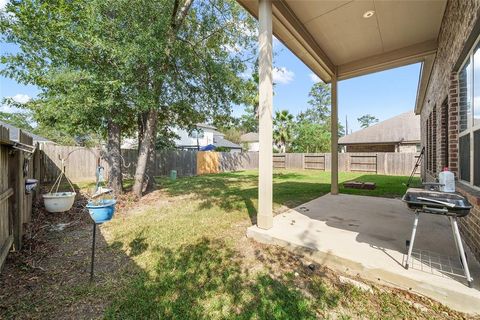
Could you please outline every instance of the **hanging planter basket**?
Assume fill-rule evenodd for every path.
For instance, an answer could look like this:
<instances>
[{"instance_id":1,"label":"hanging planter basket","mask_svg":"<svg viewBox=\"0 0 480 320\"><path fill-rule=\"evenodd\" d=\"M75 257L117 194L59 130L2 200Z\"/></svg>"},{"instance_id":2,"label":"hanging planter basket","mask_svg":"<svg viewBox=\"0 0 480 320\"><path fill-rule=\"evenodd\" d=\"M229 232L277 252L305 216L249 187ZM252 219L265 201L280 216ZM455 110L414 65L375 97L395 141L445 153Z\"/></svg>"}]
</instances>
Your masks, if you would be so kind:
<instances>
[{"instance_id":1,"label":"hanging planter basket","mask_svg":"<svg viewBox=\"0 0 480 320\"><path fill-rule=\"evenodd\" d=\"M34 179L26 179L25 182L25 192L26 194L30 194L32 191L36 189L38 182L38 180Z\"/></svg>"},{"instance_id":2,"label":"hanging planter basket","mask_svg":"<svg viewBox=\"0 0 480 320\"><path fill-rule=\"evenodd\" d=\"M74 192L58 192L54 193L48 193L43 195L44 203L46 211L51 213L64 212L70 210L73 205L75 199L76 193Z\"/></svg>"},{"instance_id":3,"label":"hanging planter basket","mask_svg":"<svg viewBox=\"0 0 480 320\"><path fill-rule=\"evenodd\" d=\"M70 210L74 203L76 195L75 189L69 179L66 177L65 172L64 159L62 159L62 171L57 178L55 182L49 192L49 193L43 195L45 210L51 213L65 212ZM58 190L64 176L72 191L59 192ZM55 190L55 192L51 191Z\"/></svg>"},{"instance_id":4,"label":"hanging planter basket","mask_svg":"<svg viewBox=\"0 0 480 320\"><path fill-rule=\"evenodd\" d=\"M102 199L102 200L92 201L88 203L86 207L88 210L91 217L95 224L100 224L112 220L115 210L116 199Z\"/></svg>"}]
</instances>

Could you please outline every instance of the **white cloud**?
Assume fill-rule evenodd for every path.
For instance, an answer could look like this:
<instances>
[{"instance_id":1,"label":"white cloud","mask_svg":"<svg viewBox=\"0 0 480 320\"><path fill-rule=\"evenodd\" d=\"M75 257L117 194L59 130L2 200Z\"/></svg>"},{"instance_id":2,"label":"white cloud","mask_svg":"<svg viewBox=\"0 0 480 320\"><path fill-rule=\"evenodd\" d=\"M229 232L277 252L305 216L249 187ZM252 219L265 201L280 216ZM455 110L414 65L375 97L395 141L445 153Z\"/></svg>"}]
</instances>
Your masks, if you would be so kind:
<instances>
[{"instance_id":1,"label":"white cloud","mask_svg":"<svg viewBox=\"0 0 480 320\"><path fill-rule=\"evenodd\" d=\"M6 104L1 104L2 101L0 101L0 110L1 112L10 113L18 113L25 112L25 110L17 108L13 106ZM7 97L4 98L8 99L12 99L14 102L22 104L26 103L31 100L31 99L32 98L25 94L16 94L18 95Z\"/></svg>"},{"instance_id":2,"label":"white cloud","mask_svg":"<svg viewBox=\"0 0 480 320\"><path fill-rule=\"evenodd\" d=\"M0 0L0 11L2 11L4 9L6 5L9 1L10 0Z\"/></svg>"},{"instance_id":3,"label":"white cloud","mask_svg":"<svg viewBox=\"0 0 480 320\"><path fill-rule=\"evenodd\" d=\"M30 101L31 99L32 98L25 94L16 94L15 96L11 97L10 98L14 101L21 104L24 104Z\"/></svg>"},{"instance_id":4,"label":"white cloud","mask_svg":"<svg viewBox=\"0 0 480 320\"><path fill-rule=\"evenodd\" d=\"M276 83L287 84L294 80L294 72L289 70L285 67L281 67L279 68L274 68L273 71L273 82Z\"/></svg>"},{"instance_id":5,"label":"white cloud","mask_svg":"<svg viewBox=\"0 0 480 320\"><path fill-rule=\"evenodd\" d=\"M310 73L309 76L311 80L311 81L315 83L320 82L320 78L315 74L314 73Z\"/></svg>"},{"instance_id":6,"label":"white cloud","mask_svg":"<svg viewBox=\"0 0 480 320\"><path fill-rule=\"evenodd\" d=\"M11 113L19 113L24 112L24 110L14 107L4 104L2 105L0 105L0 112Z\"/></svg>"}]
</instances>

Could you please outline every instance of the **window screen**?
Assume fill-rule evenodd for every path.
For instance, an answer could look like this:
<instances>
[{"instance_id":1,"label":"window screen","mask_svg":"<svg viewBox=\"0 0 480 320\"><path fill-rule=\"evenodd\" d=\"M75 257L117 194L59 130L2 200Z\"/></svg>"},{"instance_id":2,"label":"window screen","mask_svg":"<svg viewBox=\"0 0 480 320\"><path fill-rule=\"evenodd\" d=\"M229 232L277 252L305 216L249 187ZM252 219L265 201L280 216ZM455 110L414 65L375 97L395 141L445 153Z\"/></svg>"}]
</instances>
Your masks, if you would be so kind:
<instances>
[{"instance_id":1,"label":"window screen","mask_svg":"<svg viewBox=\"0 0 480 320\"><path fill-rule=\"evenodd\" d=\"M474 79L473 84L473 92L474 96L473 101L473 125L475 126L480 125L480 69L480 44L478 44L473 57L474 63L474 68L473 75Z\"/></svg>"},{"instance_id":2,"label":"window screen","mask_svg":"<svg viewBox=\"0 0 480 320\"><path fill-rule=\"evenodd\" d=\"M467 134L461 137L460 136L459 146L460 168L460 179L466 181L470 182L470 134Z\"/></svg>"},{"instance_id":3,"label":"window screen","mask_svg":"<svg viewBox=\"0 0 480 320\"><path fill-rule=\"evenodd\" d=\"M469 60L465 65L460 71L459 76L459 96L460 108L459 112L460 120L460 132L464 131L471 127L472 107L472 65Z\"/></svg>"},{"instance_id":4,"label":"window screen","mask_svg":"<svg viewBox=\"0 0 480 320\"><path fill-rule=\"evenodd\" d=\"M480 130L478 130L474 132L474 185L479 186L480 188Z\"/></svg>"}]
</instances>

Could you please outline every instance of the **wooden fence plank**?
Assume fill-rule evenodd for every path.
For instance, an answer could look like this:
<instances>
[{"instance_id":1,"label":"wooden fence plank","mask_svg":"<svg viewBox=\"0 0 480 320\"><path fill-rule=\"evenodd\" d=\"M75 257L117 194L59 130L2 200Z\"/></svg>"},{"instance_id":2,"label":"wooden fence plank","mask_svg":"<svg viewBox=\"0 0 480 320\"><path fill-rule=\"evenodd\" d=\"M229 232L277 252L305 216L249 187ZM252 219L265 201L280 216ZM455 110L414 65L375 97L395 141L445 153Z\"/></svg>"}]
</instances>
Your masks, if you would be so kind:
<instances>
[{"instance_id":1,"label":"wooden fence plank","mask_svg":"<svg viewBox=\"0 0 480 320\"><path fill-rule=\"evenodd\" d=\"M73 147L49 145L44 147L40 159L42 168L40 176L42 181L53 182L60 172L60 163L59 156L64 157L71 151L69 160L66 164L66 174L72 181L95 180L96 156L101 150ZM390 175L409 175L414 166L417 154L413 153L379 153L375 154L355 153L339 153L339 171L346 171L374 173ZM157 151L154 160L154 176L168 176L171 170L176 170L178 176L192 176L197 174L197 151L165 150ZM330 171L331 167L331 153L320 153L294 154L288 153L286 154L274 154L272 159L274 168L299 169L310 169ZM219 164L221 171L249 170L258 168L258 152L246 152L244 153L220 153ZM137 150L122 150L124 178L132 178L135 172L136 166ZM102 164L108 173L108 164L102 159Z\"/></svg>"},{"instance_id":2,"label":"wooden fence plank","mask_svg":"<svg viewBox=\"0 0 480 320\"><path fill-rule=\"evenodd\" d=\"M0 271L13 243L13 237L12 222L10 208L11 198L13 194L13 190L10 186L9 173L9 148L8 144L0 144L0 174L2 178L0 181L0 189L2 193L0 196ZM0 126L0 140L9 142L9 132L7 128Z\"/></svg>"}]
</instances>

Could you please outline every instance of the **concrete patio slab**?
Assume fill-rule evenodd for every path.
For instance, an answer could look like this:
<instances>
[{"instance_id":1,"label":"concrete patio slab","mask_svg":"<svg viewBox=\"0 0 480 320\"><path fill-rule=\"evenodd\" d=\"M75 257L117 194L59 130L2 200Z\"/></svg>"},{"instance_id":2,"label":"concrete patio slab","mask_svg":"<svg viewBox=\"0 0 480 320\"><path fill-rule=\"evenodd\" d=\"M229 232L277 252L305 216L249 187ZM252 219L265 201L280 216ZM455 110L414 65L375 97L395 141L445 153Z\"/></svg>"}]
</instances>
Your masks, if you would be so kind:
<instances>
[{"instance_id":1,"label":"concrete patio slab","mask_svg":"<svg viewBox=\"0 0 480 320\"><path fill-rule=\"evenodd\" d=\"M401 200L374 197L328 194L274 217L272 229L264 230L252 225L247 231L247 236L263 243L283 246L293 251L309 256L312 260L348 274L357 275L384 285L399 287L434 299L454 309L465 312L480 314L480 265L467 249L468 262L474 282L474 288L469 288L466 283L456 249L449 222L446 217L421 213L414 246L414 260L409 270L404 269L404 263L406 256L406 240L410 238L414 215Z\"/></svg>"}]
</instances>

